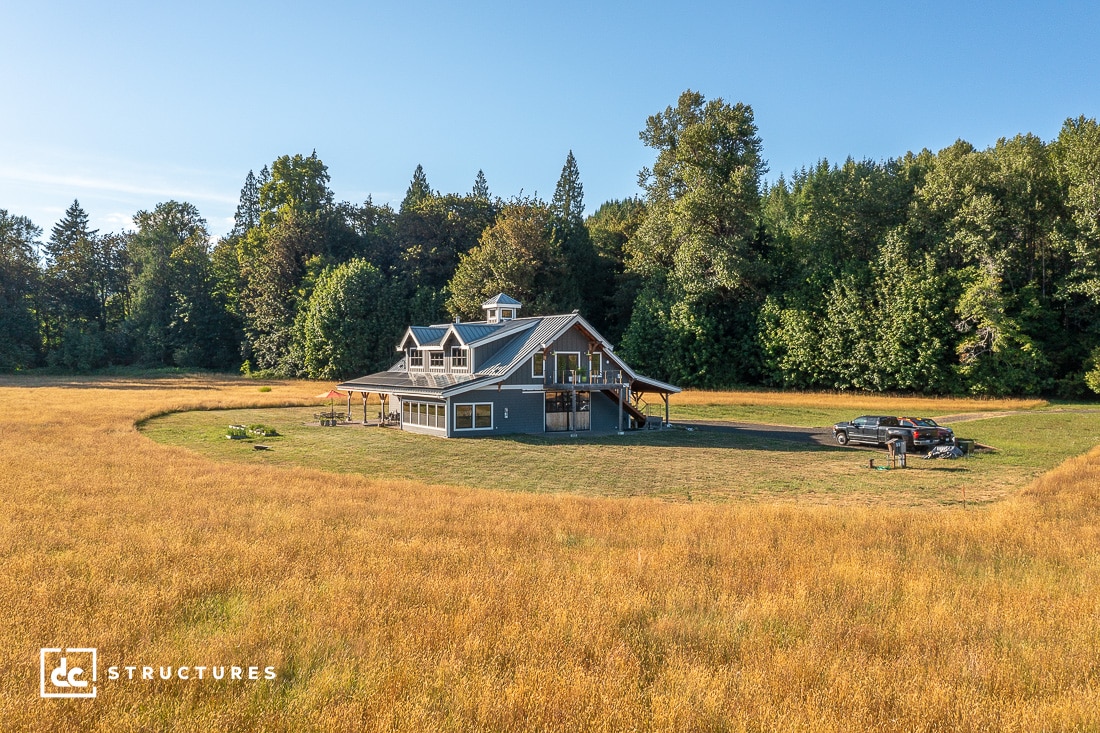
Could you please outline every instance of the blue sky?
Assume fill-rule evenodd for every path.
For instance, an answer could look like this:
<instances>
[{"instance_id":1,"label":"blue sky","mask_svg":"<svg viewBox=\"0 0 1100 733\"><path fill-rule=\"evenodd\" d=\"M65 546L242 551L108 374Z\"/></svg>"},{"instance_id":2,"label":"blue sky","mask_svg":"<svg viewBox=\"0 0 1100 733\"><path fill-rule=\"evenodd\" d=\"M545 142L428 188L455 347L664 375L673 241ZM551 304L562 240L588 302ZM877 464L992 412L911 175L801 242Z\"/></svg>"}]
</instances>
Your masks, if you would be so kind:
<instances>
[{"instance_id":1,"label":"blue sky","mask_svg":"<svg viewBox=\"0 0 1100 733\"><path fill-rule=\"evenodd\" d=\"M316 2L3 2L0 6L0 95L0 208L33 218L46 235L75 197L104 232L130 228L132 214L170 199L191 201L204 214L215 236L228 231L244 176L283 154L316 152L328 166L337 200L400 203L415 165L422 163L434 190L467 192L482 168L494 195L551 194L568 150L577 157L589 212L605 200L637 194L637 172L654 158L637 137L648 116L673 104L685 88L753 106L772 180L823 158L889 158L925 148L939 150L961 137L984 149L1002 137L1028 131L1053 140L1067 116L1100 117L1100 3L688 2L677 3L517 2Z\"/></svg>"}]
</instances>

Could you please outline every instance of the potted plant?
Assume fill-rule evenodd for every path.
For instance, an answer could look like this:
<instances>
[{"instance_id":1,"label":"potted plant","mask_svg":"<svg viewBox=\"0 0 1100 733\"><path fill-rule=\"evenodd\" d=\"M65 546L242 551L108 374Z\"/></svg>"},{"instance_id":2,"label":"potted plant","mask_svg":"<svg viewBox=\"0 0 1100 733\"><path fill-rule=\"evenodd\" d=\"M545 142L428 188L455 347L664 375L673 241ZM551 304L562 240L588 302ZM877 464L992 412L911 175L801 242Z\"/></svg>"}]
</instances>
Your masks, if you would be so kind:
<instances>
[{"instance_id":1,"label":"potted plant","mask_svg":"<svg viewBox=\"0 0 1100 733\"><path fill-rule=\"evenodd\" d=\"M588 369L584 367L579 367L576 371L578 383L588 383Z\"/></svg>"}]
</instances>

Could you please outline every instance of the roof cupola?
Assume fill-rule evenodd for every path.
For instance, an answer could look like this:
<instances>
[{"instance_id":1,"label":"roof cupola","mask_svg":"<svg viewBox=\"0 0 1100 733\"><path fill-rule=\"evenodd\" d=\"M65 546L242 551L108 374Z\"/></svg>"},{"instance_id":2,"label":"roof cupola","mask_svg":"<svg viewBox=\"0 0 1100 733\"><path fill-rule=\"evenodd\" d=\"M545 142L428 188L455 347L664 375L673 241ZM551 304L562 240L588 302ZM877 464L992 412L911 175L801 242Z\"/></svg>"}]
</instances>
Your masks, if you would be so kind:
<instances>
[{"instance_id":1,"label":"roof cupola","mask_svg":"<svg viewBox=\"0 0 1100 733\"><path fill-rule=\"evenodd\" d=\"M498 294L482 304L482 308L486 311L486 322L491 324L511 320L518 317L518 310L523 306L520 302L502 293Z\"/></svg>"}]
</instances>

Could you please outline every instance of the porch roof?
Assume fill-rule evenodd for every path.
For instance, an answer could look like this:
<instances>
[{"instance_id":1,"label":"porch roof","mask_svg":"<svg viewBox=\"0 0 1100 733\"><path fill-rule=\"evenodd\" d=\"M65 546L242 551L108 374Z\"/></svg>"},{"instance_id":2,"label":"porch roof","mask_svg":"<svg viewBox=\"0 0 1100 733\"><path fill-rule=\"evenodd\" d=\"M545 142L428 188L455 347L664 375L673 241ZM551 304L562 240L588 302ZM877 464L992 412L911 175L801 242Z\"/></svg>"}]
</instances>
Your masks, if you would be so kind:
<instances>
[{"instance_id":1,"label":"porch roof","mask_svg":"<svg viewBox=\"0 0 1100 733\"><path fill-rule=\"evenodd\" d=\"M489 378L485 375L467 374L432 374L385 371L342 382L337 388L344 391L381 393L386 394L411 394L444 397L450 392L461 391Z\"/></svg>"}]
</instances>

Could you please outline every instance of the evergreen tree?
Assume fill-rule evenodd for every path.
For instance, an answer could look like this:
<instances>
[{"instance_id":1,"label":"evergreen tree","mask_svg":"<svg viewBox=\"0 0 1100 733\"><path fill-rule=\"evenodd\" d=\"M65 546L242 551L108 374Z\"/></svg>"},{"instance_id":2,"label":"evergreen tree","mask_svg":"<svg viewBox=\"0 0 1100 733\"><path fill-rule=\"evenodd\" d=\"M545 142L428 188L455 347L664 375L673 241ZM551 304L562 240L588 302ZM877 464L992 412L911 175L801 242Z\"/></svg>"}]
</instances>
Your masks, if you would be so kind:
<instances>
[{"instance_id":1,"label":"evergreen tree","mask_svg":"<svg viewBox=\"0 0 1100 733\"><path fill-rule=\"evenodd\" d=\"M62 219L54 226L44 248L46 258L48 290L51 296L50 309L56 323L90 323L99 320L101 314L93 274L97 270L96 259L96 239L98 231L89 229L89 217L75 199Z\"/></svg>"},{"instance_id":2,"label":"evergreen tree","mask_svg":"<svg viewBox=\"0 0 1100 733\"><path fill-rule=\"evenodd\" d=\"M606 292L612 285L606 281L608 274L599 271L599 263L584 221L583 189L578 168L573 153L569 151L549 206L551 218L552 235L564 258L567 276L561 295L562 301L568 309L581 308L586 316L592 317L593 306L603 305L595 294ZM603 321L602 311L597 314L596 320Z\"/></svg>"},{"instance_id":3,"label":"evergreen tree","mask_svg":"<svg viewBox=\"0 0 1100 733\"><path fill-rule=\"evenodd\" d=\"M476 199L483 200L487 202L490 200L490 193L486 178L483 171L479 169L471 192L471 196Z\"/></svg>"},{"instance_id":4,"label":"evergreen tree","mask_svg":"<svg viewBox=\"0 0 1100 733\"><path fill-rule=\"evenodd\" d=\"M422 165L418 164L414 172L409 186L400 208L402 212L432 195L432 192Z\"/></svg>"},{"instance_id":5,"label":"evergreen tree","mask_svg":"<svg viewBox=\"0 0 1100 733\"><path fill-rule=\"evenodd\" d=\"M233 235L241 236L251 228L259 225L261 212L260 201L260 185L250 169L241 190L239 203L235 213Z\"/></svg>"},{"instance_id":6,"label":"evergreen tree","mask_svg":"<svg viewBox=\"0 0 1100 733\"><path fill-rule=\"evenodd\" d=\"M35 300L40 272L34 255L42 230L25 217L9 215L6 210L0 209L0 371L11 371L30 367L35 364L40 345Z\"/></svg>"}]
</instances>

